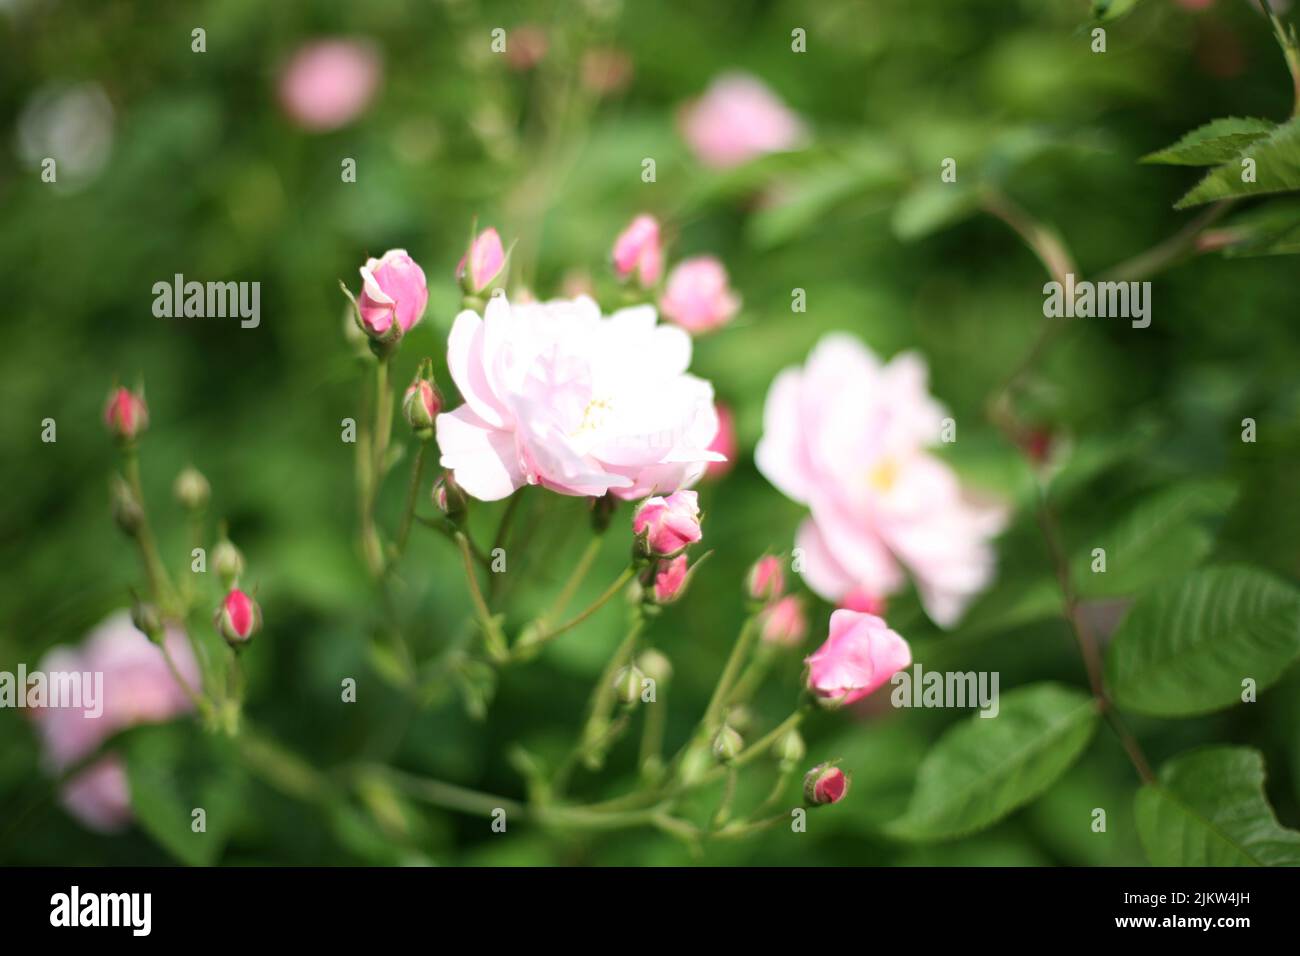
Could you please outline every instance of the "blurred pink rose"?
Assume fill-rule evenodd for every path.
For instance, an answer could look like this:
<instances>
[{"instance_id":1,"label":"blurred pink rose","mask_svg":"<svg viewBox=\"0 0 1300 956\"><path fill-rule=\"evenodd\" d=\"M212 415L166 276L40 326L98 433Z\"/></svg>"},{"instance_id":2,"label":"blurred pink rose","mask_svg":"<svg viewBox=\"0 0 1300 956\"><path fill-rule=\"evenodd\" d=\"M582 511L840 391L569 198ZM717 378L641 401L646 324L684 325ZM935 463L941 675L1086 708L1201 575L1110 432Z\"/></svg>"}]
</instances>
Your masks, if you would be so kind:
<instances>
[{"instance_id":1,"label":"blurred pink rose","mask_svg":"<svg viewBox=\"0 0 1300 956\"><path fill-rule=\"evenodd\" d=\"M436 419L442 466L453 471L458 485L478 500L502 499L524 484L538 484L563 494L599 496L607 492L626 501L674 491L698 481L707 463L720 457L706 450L718 429L711 384L688 373L691 339L678 328L657 324L653 307L645 305L624 309L604 318L591 298L514 305L502 294L488 300L483 317L470 310L458 314L449 337L448 370L466 403Z\"/></svg>"},{"instance_id":2,"label":"blurred pink rose","mask_svg":"<svg viewBox=\"0 0 1300 956\"><path fill-rule=\"evenodd\" d=\"M727 273L721 262L712 256L700 256L681 261L669 275L665 292L660 301L660 307L665 317L691 332L705 332L727 324L740 308L740 299L729 287Z\"/></svg>"},{"instance_id":3,"label":"blurred pink rose","mask_svg":"<svg viewBox=\"0 0 1300 956\"><path fill-rule=\"evenodd\" d=\"M620 280L627 280L635 275L638 283L643 287L651 287L658 283L662 270L662 249L659 223L652 215L644 214L637 216L616 239L612 251L612 259L615 272Z\"/></svg>"},{"instance_id":4,"label":"blurred pink rose","mask_svg":"<svg viewBox=\"0 0 1300 956\"><path fill-rule=\"evenodd\" d=\"M711 479L720 479L732 470L738 450L738 443L735 429L734 416L730 408L721 402L715 404L718 421L718 431L708 449L723 456L725 460L712 462L707 467L706 476Z\"/></svg>"},{"instance_id":5,"label":"blurred pink rose","mask_svg":"<svg viewBox=\"0 0 1300 956\"><path fill-rule=\"evenodd\" d=\"M780 559L772 555L765 555L752 566L746 580L746 591L751 600L767 603L781 596L785 587L783 566Z\"/></svg>"},{"instance_id":6,"label":"blurred pink rose","mask_svg":"<svg viewBox=\"0 0 1300 956\"><path fill-rule=\"evenodd\" d=\"M952 469L925 449L937 441L946 411L929 395L925 362L914 353L905 353L884 364L857 340L845 334L830 334L817 344L803 368L788 368L776 377L766 399L763 436L755 452L759 470L785 495L810 507L811 514L798 531L796 543L803 553L803 575L811 588L830 601L839 602L857 589L878 599L895 592L904 585L904 567L912 574L928 615L943 628L955 625L969 603L995 576L995 554L990 541L1006 524L1005 508L974 501L961 487Z\"/></svg>"},{"instance_id":7,"label":"blurred pink rose","mask_svg":"<svg viewBox=\"0 0 1300 956\"><path fill-rule=\"evenodd\" d=\"M86 672L103 674L102 714L98 718L88 716L84 707L50 707L32 711L44 754L44 762L51 773L61 774L94 752L112 734L139 724L164 722L193 708L189 698L170 672L163 654L132 622L128 611L114 613L87 636L79 648L57 647L49 651L37 667L41 672ZM70 779L60 795L65 808L89 828L105 832L117 831L130 822L131 816L126 777L119 757L111 753ZM165 639L182 677L195 689L200 688L200 672L184 633L171 628Z\"/></svg>"},{"instance_id":8,"label":"blurred pink rose","mask_svg":"<svg viewBox=\"0 0 1300 956\"><path fill-rule=\"evenodd\" d=\"M520 72L532 69L545 57L549 47L549 41L544 28L534 24L523 24L507 32L505 57L511 69Z\"/></svg>"},{"instance_id":9,"label":"blurred pink rose","mask_svg":"<svg viewBox=\"0 0 1300 956\"><path fill-rule=\"evenodd\" d=\"M699 542L702 537L697 492L690 490L680 490L666 497L655 496L648 499L638 507L633 520L633 535L645 537L644 546L648 554L660 557L669 557L677 554L690 545Z\"/></svg>"},{"instance_id":10,"label":"blurred pink rose","mask_svg":"<svg viewBox=\"0 0 1300 956\"><path fill-rule=\"evenodd\" d=\"M911 664L912 659L909 644L880 618L873 615L841 609L832 612L827 640L807 659L809 688L826 702L837 704L851 704L861 699L889 681L893 674Z\"/></svg>"},{"instance_id":11,"label":"blurred pink rose","mask_svg":"<svg viewBox=\"0 0 1300 956\"><path fill-rule=\"evenodd\" d=\"M730 168L767 153L795 149L806 140L806 129L799 117L791 111L757 78L749 74L734 72L717 77L702 97L686 106L681 118L682 135L701 163L716 168Z\"/></svg>"},{"instance_id":12,"label":"blurred pink rose","mask_svg":"<svg viewBox=\"0 0 1300 956\"><path fill-rule=\"evenodd\" d=\"M369 258L360 270L363 281L362 291L357 301L360 316L366 332L374 338L388 338L394 317L402 335L420 321L427 305L428 293L424 271L403 249L388 250L380 259Z\"/></svg>"},{"instance_id":13,"label":"blurred pink rose","mask_svg":"<svg viewBox=\"0 0 1300 956\"><path fill-rule=\"evenodd\" d=\"M279 80L279 99L286 113L303 128L316 132L330 131L350 123L366 109L378 87L382 73L381 59L375 46L367 41L331 39L311 42L299 48L284 67Z\"/></svg>"},{"instance_id":14,"label":"blurred pink rose","mask_svg":"<svg viewBox=\"0 0 1300 956\"><path fill-rule=\"evenodd\" d=\"M588 50L581 57L581 75L584 88L599 95L608 95L622 92L630 85L633 72L633 64L629 54L618 48L607 47Z\"/></svg>"},{"instance_id":15,"label":"blurred pink rose","mask_svg":"<svg viewBox=\"0 0 1300 956\"><path fill-rule=\"evenodd\" d=\"M807 635L808 627L802 599L795 595L786 595L761 612L760 637L765 643L790 647L796 646L802 642Z\"/></svg>"}]
</instances>

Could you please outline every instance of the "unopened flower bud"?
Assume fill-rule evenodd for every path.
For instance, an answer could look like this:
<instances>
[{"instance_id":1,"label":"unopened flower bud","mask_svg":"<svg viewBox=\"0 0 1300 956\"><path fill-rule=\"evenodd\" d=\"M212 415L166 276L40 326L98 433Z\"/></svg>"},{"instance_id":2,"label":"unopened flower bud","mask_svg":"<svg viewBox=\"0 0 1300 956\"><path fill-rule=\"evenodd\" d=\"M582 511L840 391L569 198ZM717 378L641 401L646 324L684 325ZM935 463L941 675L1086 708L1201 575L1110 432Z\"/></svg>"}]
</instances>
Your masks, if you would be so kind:
<instances>
[{"instance_id":1,"label":"unopened flower bud","mask_svg":"<svg viewBox=\"0 0 1300 956\"><path fill-rule=\"evenodd\" d=\"M796 728L792 728L778 740L775 750L776 756L783 765L794 765L800 763L806 755L806 747L803 737Z\"/></svg>"},{"instance_id":2,"label":"unopened flower bud","mask_svg":"<svg viewBox=\"0 0 1300 956\"><path fill-rule=\"evenodd\" d=\"M661 561L655 570L652 591L654 604L668 604L677 601L684 593L689 577L687 558L684 554L670 560Z\"/></svg>"},{"instance_id":3,"label":"unopened flower bud","mask_svg":"<svg viewBox=\"0 0 1300 956\"><path fill-rule=\"evenodd\" d=\"M368 259L361 269L362 291L354 301L359 326L373 342L391 346L421 320L427 306L428 292L424 271L403 249L388 250L380 259Z\"/></svg>"},{"instance_id":4,"label":"unopened flower bud","mask_svg":"<svg viewBox=\"0 0 1300 956\"><path fill-rule=\"evenodd\" d=\"M719 762L727 762L735 758L743 749L744 743L740 733L728 725L724 724L717 733L712 742L712 753Z\"/></svg>"},{"instance_id":5,"label":"unopened flower bud","mask_svg":"<svg viewBox=\"0 0 1300 956\"><path fill-rule=\"evenodd\" d=\"M666 497L651 497L641 504L634 515L633 530L641 554L656 557L673 557L682 553L688 546L701 540L702 536L697 492L690 490L680 490Z\"/></svg>"},{"instance_id":6,"label":"unopened flower bud","mask_svg":"<svg viewBox=\"0 0 1300 956\"><path fill-rule=\"evenodd\" d=\"M215 546L211 556L213 565L225 587L230 588L236 584L243 572L245 564L242 554L234 544L226 538L222 538Z\"/></svg>"},{"instance_id":7,"label":"unopened flower bud","mask_svg":"<svg viewBox=\"0 0 1300 956\"><path fill-rule=\"evenodd\" d=\"M797 595L788 595L767 607L760 614L761 640L766 644L791 647L799 645L807 635L808 627L802 601Z\"/></svg>"},{"instance_id":8,"label":"unopened flower bud","mask_svg":"<svg viewBox=\"0 0 1300 956\"><path fill-rule=\"evenodd\" d=\"M640 701L642 690L642 683L645 678L644 674L635 664L621 669L616 677L615 688L618 700L625 705L632 706Z\"/></svg>"},{"instance_id":9,"label":"unopened flower bud","mask_svg":"<svg viewBox=\"0 0 1300 956\"><path fill-rule=\"evenodd\" d=\"M121 530L129 536L133 536L139 531L144 519L143 509L131 485L120 476L114 476L110 486L111 510L114 521Z\"/></svg>"},{"instance_id":10,"label":"unopened flower bud","mask_svg":"<svg viewBox=\"0 0 1300 956\"><path fill-rule=\"evenodd\" d=\"M403 412L408 423L419 437L424 438L432 437L434 422L442 407L442 399L437 389L429 379L417 377L404 393Z\"/></svg>"},{"instance_id":11,"label":"unopened flower bud","mask_svg":"<svg viewBox=\"0 0 1300 956\"><path fill-rule=\"evenodd\" d=\"M109 432L121 441L126 442L132 441L147 428L149 419L147 406L142 395L123 387L117 387L110 394L105 408L104 419Z\"/></svg>"},{"instance_id":12,"label":"unopened flower bud","mask_svg":"<svg viewBox=\"0 0 1300 956\"><path fill-rule=\"evenodd\" d=\"M637 660L637 664L647 678L654 680L657 686L665 686L672 677L672 668L670 660L661 652L655 649L649 649L641 654Z\"/></svg>"},{"instance_id":13,"label":"unopened flower bud","mask_svg":"<svg viewBox=\"0 0 1300 956\"><path fill-rule=\"evenodd\" d=\"M463 291L468 295L478 295L487 290L504 271L506 256L499 234L494 228L489 228L472 239L466 253L457 265L457 278L460 282Z\"/></svg>"},{"instance_id":14,"label":"unopened flower bud","mask_svg":"<svg viewBox=\"0 0 1300 956\"><path fill-rule=\"evenodd\" d=\"M449 472L443 475L434 483L432 491L432 498L434 505L454 523L458 521L465 515L467 503L464 493L455 481L453 475Z\"/></svg>"},{"instance_id":15,"label":"unopened flower bud","mask_svg":"<svg viewBox=\"0 0 1300 956\"><path fill-rule=\"evenodd\" d=\"M155 605L137 599L131 608L131 618L135 627L152 641L156 642L161 639L163 632L161 616Z\"/></svg>"},{"instance_id":16,"label":"unopened flower bud","mask_svg":"<svg viewBox=\"0 0 1300 956\"><path fill-rule=\"evenodd\" d=\"M832 804L840 801L847 793L851 777L832 763L824 763L816 766L805 775L804 784L804 793L807 803L814 806Z\"/></svg>"},{"instance_id":17,"label":"unopened flower bud","mask_svg":"<svg viewBox=\"0 0 1300 956\"><path fill-rule=\"evenodd\" d=\"M781 596L784 590L784 576L780 559L771 555L766 555L758 560L750 569L747 579L747 592L751 599L765 604Z\"/></svg>"},{"instance_id":18,"label":"unopened flower bud","mask_svg":"<svg viewBox=\"0 0 1300 956\"><path fill-rule=\"evenodd\" d=\"M635 276L638 284L645 288L656 285L662 273L662 249L659 223L653 216L643 214L636 217L616 239L612 251L612 260L615 272L622 282Z\"/></svg>"},{"instance_id":19,"label":"unopened flower bud","mask_svg":"<svg viewBox=\"0 0 1300 956\"><path fill-rule=\"evenodd\" d=\"M262 622L261 610L256 601L244 592L236 588L227 593L216 613L214 620L217 629L231 646L237 648L247 644L260 629Z\"/></svg>"},{"instance_id":20,"label":"unopened flower bud","mask_svg":"<svg viewBox=\"0 0 1300 956\"><path fill-rule=\"evenodd\" d=\"M204 508L210 499L210 485L204 475L192 466L187 466L178 474L173 486L173 493L176 499L182 506L191 511L198 511Z\"/></svg>"}]
</instances>

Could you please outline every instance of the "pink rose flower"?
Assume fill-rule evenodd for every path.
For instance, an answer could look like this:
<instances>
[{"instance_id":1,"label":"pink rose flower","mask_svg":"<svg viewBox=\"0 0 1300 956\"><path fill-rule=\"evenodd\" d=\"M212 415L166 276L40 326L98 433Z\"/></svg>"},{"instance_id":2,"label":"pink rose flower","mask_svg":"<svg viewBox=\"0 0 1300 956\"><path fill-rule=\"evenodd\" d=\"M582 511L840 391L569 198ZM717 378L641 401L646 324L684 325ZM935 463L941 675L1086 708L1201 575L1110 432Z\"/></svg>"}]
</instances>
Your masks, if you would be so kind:
<instances>
[{"instance_id":1,"label":"pink rose flower","mask_svg":"<svg viewBox=\"0 0 1300 956\"><path fill-rule=\"evenodd\" d=\"M332 39L312 42L298 49L283 69L279 82L279 99L286 113L303 128L315 132L329 131L345 125L365 111L378 87L381 75L381 59L374 45L363 41Z\"/></svg>"},{"instance_id":2,"label":"pink rose flower","mask_svg":"<svg viewBox=\"0 0 1300 956\"><path fill-rule=\"evenodd\" d=\"M872 615L841 609L831 614L828 638L815 653L807 658L809 688L823 700L837 705L855 703L889 681L893 674L911 664L910 647L904 639L889 628L883 620Z\"/></svg>"},{"instance_id":3,"label":"pink rose flower","mask_svg":"<svg viewBox=\"0 0 1300 956\"><path fill-rule=\"evenodd\" d=\"M380 259L369 258L360 270L364 286L356 304L366 333L374 338L388 338L394 335L392 325L395 318L400 334L404 334L420 321L427 305L428 291L423 270L403 249L388 250Z\"/></svg>"},{"instance_id":4,"label":"pink rose flower","mask_svg":"<svg viewBox=\"0 0 1300 956\"><path fill-rule=\"evenodd\" d=\"M643 287L653 287L659 280L662 270L662 249L659 224L653 216L643 214L636 217L616 239L612 251L612 260L618 279L626 281L635 274L638 283Z\"/></svg>"},{"instance_id":5,"label":"pink rose flower","mask_svg":"<svg viewBox=\"0 0 1300 956\"><path fill-rule=\"evenodd\" d=\"M853 337L836 333L822 338L803 368L785 369L773 382L766 400L763 435L755 451L758 468L781 492L811 509L795 540L803 555L803 575L811 588L829 601L840 602L856 590L880 599L895 592L905 584L904 568L911 572L928 615L943 628L955 625L972 599L989 585L995 574L995 554L990 540L1006 525L1005 507L978 502L963 490L951 468L925 449L937 442L946 412L928 393L926 366L918 356L906 352L884 365Z\"/></svg>"},{"instance_id":6,"label":"pink rose flower","mask_svg":"<svg viewBox=\"0 0 1300 956\"><path fill-rule=\"evenodd\" d=\"M762 612L760 618L760 637L765 643L789 647L798 646L807 635L808 626L802 600L797 595L789 595L777 601Z\"/></svg>"},{"instance_id":7,"label":"pink rose flower","mask_svg":"<svg viewBox=\"0 0 1300 956\"><path fill-rule=\"evenodd\" d=\"M663 604L671 603L681 597L688 575L686 554L682 554L670 560L659 562L654 581L654 598L656 603Z\"/></svg>"},{"instance_id":8,"label":"pink rose flower","mask_svg":"<svg viewBox=\"0 0 1300 956\"><path fill-rule=\"evenodd\" d=\"M680 490L667 497L653 497L644 502L635 513L633 523L634 535L639 538L644 536L647 553L654 556L666 557L675 555L702 539L697 492L690 490Z\"/></svg>"},{"instance_id":9,"label":"pink rose flower","mask_svg":"<svg viewBox=\"0 0 1300 956\"><path fill-rule=\"evenodd\" d=\"M670 273L660 307L665 317L691 332L704 332L720 327L731 320L740 307L740 299L729 287L727 273L720 261L711 256L701 256L682 261Z\"/></svg>"},{"instance_id":10,"label":"pink rose flower","mask_svg":"<svg viewBox=\"0 0 1300 956\"><path fill-rule=\"evenodd\" d=\"M708 450L718 453L724 460L712 462L707 466L706 477L714 480L722 478L732 470L739 449L735 426L734 414L728 406L720 402L715 405L718 421L718 431Z\"/></svg>"},{"instance_id":11,"label":"pink rose flower","mask_svg":"<svg viewBox=\"0 0 1300 956\"><path fill-rule=\"evenodd\" d=\"M476 295L485 291L500 274L505 264L505 252L499 235L494 228L488 228L473 239L468 250L458 263L456 274L466 292Z\"/></svg>"},{"instance_id":12,"label":"pink rose flower","mask_svg":"<svg viewBox=\"0 0 1300 956\"><path fill-rule=\"evenodd\" d=\"M779 100L764 83L750 74L736 72L725 74L715 79L703 96L686 107L681 116L681 130L686 143L701 162L710 167L725 169L769 153L796 149L807 139L804 123Z\"/></svg>"},{"instance_id":13,"label":"pink rose flower","mask_svg":"<svg viewBox=\"0 0 1300 956\"><path fill-rule=\"evenodd\" d=\"M77 648L57 647L48 652L37 667L41 672L86 672L103 674L102 713L97 718L88 715L85 707L49 707L33 711L35 728L42 745L44 763L51 773L61 774L84 759L116 732L141 724L164 722L193 709L188 696L174 678L160 649L132 624L129 612L119 611L104 621ZM62 789L61 802L83 825L101 832L120 830L131 821L129 793L124 769L118 756L110 753L73 777ZM200 686L199 668L184 633L171 628L164 638L181 675L196 691Z\"/></svg>"},{"instance_id":14,"label":"pink rose flower","mask_svg":"<svg viewBox=\"0 0 1300 956\"><path fill-rule=\"evenodd\" d=\"M502 499L524 484L538 484L563 494L585 496L611 494L626 501L673 491L697 482L707 463L721 457L706 450L718 429L710 383L687 373L691 352L690 338L679 329L657 324L654 307L642 305L604 316L591 298L512 305L504 295L490 297L482 317L469 309L456 317L449 339L448 367L465 404L438 416L436 426L442 466L453 471L457 484L469 495L484 501Z\"/></svg>"}]
</instances>

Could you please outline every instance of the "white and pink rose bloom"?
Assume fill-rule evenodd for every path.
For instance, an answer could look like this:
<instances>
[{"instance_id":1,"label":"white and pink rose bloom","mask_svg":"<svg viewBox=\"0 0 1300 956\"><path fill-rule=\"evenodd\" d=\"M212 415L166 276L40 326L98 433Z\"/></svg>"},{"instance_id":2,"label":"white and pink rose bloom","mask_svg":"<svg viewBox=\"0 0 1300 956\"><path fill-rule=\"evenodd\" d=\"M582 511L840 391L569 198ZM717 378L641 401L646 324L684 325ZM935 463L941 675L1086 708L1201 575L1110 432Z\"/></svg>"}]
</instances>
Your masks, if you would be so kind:
<instances>
[{"instance_id":1,"label":"white and pink rose bloom","mask_svg":"<svg viewBox=\"0 0 1300 956\"><path fill-rule=\"evenodd\" d=\"M831 706L852 704L887 683L896 672L910 666L912 659L909 644L880 618L873 615L842 609L832 612L827 640L806 660L808 689L822 702Z\"/></svg>"},{"instance_id":2,"label":"white and pink rose bloom","mask_svg":"<svg viewBox=\"0 0 1300 956\"><path fill-rule=\"evenodd\" d=\"M681 329L658 324L653 306L641 305L604 316L590 297L514 305L503 295L492 296L481 317L471 309L458 314L449 337L448 367L465 404L437 416L436 429L442 464L467 494L481 500L500 500L526 484L540 485L562 494L580 496L610 495L627 501L672 492L698 481L708 463L722 457L707 450L718 428L711 384L688 373L692 341Z\"/></svg>"},{"instance_id":3,"label":"white and pink rose bloom","mask_svg":"<svg viewBox=\"0 0 1300 956\"><path fill-rule=\"evenodd\" d=\"M681 132L689 148L704 165L720 169L735 167L762 155L799 148L807 139L807 131L803 122L757 77L744 72L730 72L717 77L702 96L685 107L680 118Z\"/></svg>"},{"instance_id":4,"label":"white and pink rose bloom","mask_svg":"<svg viewBox=\"0 0 1300 956\"><path fill-rule=\"evenodd\" d=\"M797 534L804 578L812 589L829 601L864 607L863 598L879 599L902 589L910 572L929 617L944 628L955 626L971 601L991 583L996 571L992 540L1004 528L1008 514L1002 505L979 500L963 488L952 468L927 450L938 441L946 410L928 393L926 365L918 355L904 352L885 364L852 336L831 333L819 342L802 368L787 368L774 380L766 399L763 435L755 451L758 468L779 490L811 510Z\"/></svg>"},{"instance_id":5,"label":"white and pink rose bloom","mask_svg":"<svg viewBox=\"0 0 1300 956\"><path fill-rule=\"evenodd\" d=\"M128 612L120 611L107 618L77 647L55 647L39 663L40 672L87 672L103 674L102 711L98 717L90 716L84 707L48 707L31 711L42 747L44 765L53 774L63 774L91 755L111 735L133 726L165 722L193 709L187 694L173 676L160 649L135 627ZM105 833L119 831L132 821L129 786L121 756L110 752L65 782L59 800L68 811L88 828ZM194 690L200 687L199 669L184 633L170 628L164 638L179 672Z\"/></svg>"}]
</instances>

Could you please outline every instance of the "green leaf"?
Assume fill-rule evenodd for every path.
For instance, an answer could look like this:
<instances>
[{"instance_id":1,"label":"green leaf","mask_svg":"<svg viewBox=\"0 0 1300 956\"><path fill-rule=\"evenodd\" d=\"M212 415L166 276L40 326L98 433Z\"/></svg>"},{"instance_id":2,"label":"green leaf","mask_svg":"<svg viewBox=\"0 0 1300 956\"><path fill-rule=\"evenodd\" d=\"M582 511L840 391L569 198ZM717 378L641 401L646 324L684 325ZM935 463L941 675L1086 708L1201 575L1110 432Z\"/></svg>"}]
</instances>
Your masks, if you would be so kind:
<instances>
[{"instance_id":1,"label":"green leaf","mask_svg":"<svg viewBox=\"0 0 1300 956\"><path fill-rule=\"evenodd\" d=\"M1270 135L1247 146L1238 157L1213 170L1194 188L1174 205L1177 210L1221 199L1284 192L1300 189L1300 119L1293 119L1285 124L1276 128ZM1243 167L1242 161L1249 158L1255 161L1255 182L1242 182Z\"/></svg>"},{"instance_id":2,"label":"green leaf","mask_svg":"<svg viewBox=\"0 0 1300 956\"><path fill-rule=\"evenodd\" d=\"M1099 535L1077 554L1073 563L1072 578L1081 597L1094 598L1131 595L1141 591L1162 579L1194 567L1210 553L1215 538L1205 524L1226 514L1236 497L1236 487L1229 482L1195 481L1168 488L1144 500L1115 527ZM1092 571L1092 549L1102 547L1106 553L1106 569L1104 573Z\"/></svg>"},{"instance_id":3,"label":"green leaf","mask_svg":"<svg viewBox=\"0 0 1300 956\"><path fill-rule=\"evenodd\" d=\"M1252 678L1260 690L1274 683L1300 652L1300 591L1260 569L1230 566L1194 571L1139 598L1117 630L1107 654L1106 673L1111 692L1119 707L1155 716L1175 717L1211 713L1239 702L1244 678Z\"/></svg>"},{"instance_id":4,"label":"green leaf","mask_svg":"<svg viewBox=\"0 0 1300 956\"><path fill-rule=\"evenodd\" d=\"M1135 808L1140 840L1152 864L1161 866L1300 866L1300 833L1280 826L1264 794L1264 758L1252 748L1212 747L1185 754L1168 763L1159 774L1159 782L1145 785L1137 794Z\"/></svg>"},{"instance_id":5,"label":"green leaf","mask_svg":"<svg viewBox=\"0 0 1300 956\"><path fill-rule=\"evenodd\" d=\"M132 807L140 827L179 861L192 866L210 865L217 860L232 829L242 803L240 796L243 782L229 740L208 734L189 722L139 728L128 733L124 749ZM205 830L194 832L194 810L203 809Z\"/></svg>"},{"instance_id":6,"label":"green leaf","mask_svg":"<svg viewBox=\"0 0 1300 956\"><path fill-rule=\"evenodd\" d=\"M1224 256L1229 258L1295 254L1300 253L1300 200L1276 199L1234 216L1221 230L1230 237L1230 243L1223 250Z\"/></svg>"},{"instance_id":7,"label":"green leaf","mask_svg":"<svg viewBox=\"0 0 1300 956\"><path fill-rule=\"evenodd\" d=\"M997 717L970 716L947 730L923 760L908 811L885 829L889 834L905 840L926 841L953 838L985 828L1041 794L1080 756L1091 738L1099 717L1093 699L1085 693L1058 684L1044 683L1022 688L1002 696Z\"/></svg>"},{"instance_id":8,"label":"green leaf","mask_svg":"<svg viewBox=\"0 0 1300 956\"><path fill-rule=\"evenodd\" d=\"M1178 165L1203 166L1218 165L1238 157L1246 147L1271 133L1277 125L1265 119L1228 117L1215 120L1189 132L1171 146L1143 157L1139 162Z\"/></svg>"},{"instance_id":9,"label":"green leaf","mask_svg":"<svg viewBox=\"0 0 1300 956\"><path fill-rule=\"evenodd\" d=\"M977 211L979 207L979 196L975 190L954 184L934 183L916 188L904 195L894 208L891 218L891 226L895 235L902 241L916 240L963 220Z\"/></svg>"},{"instance_id":10,"label":"green leaf","mask_svg":"<svg viewBox=\"0 0 1300 956\"><path fill-rule=\"evenodd\" d=\"M1093 0L1092 9L1092 15L1095 20L1102 21L1114 20L1128 13L1142 1L1140 0Z\"/></svg>"}]
</instances>

